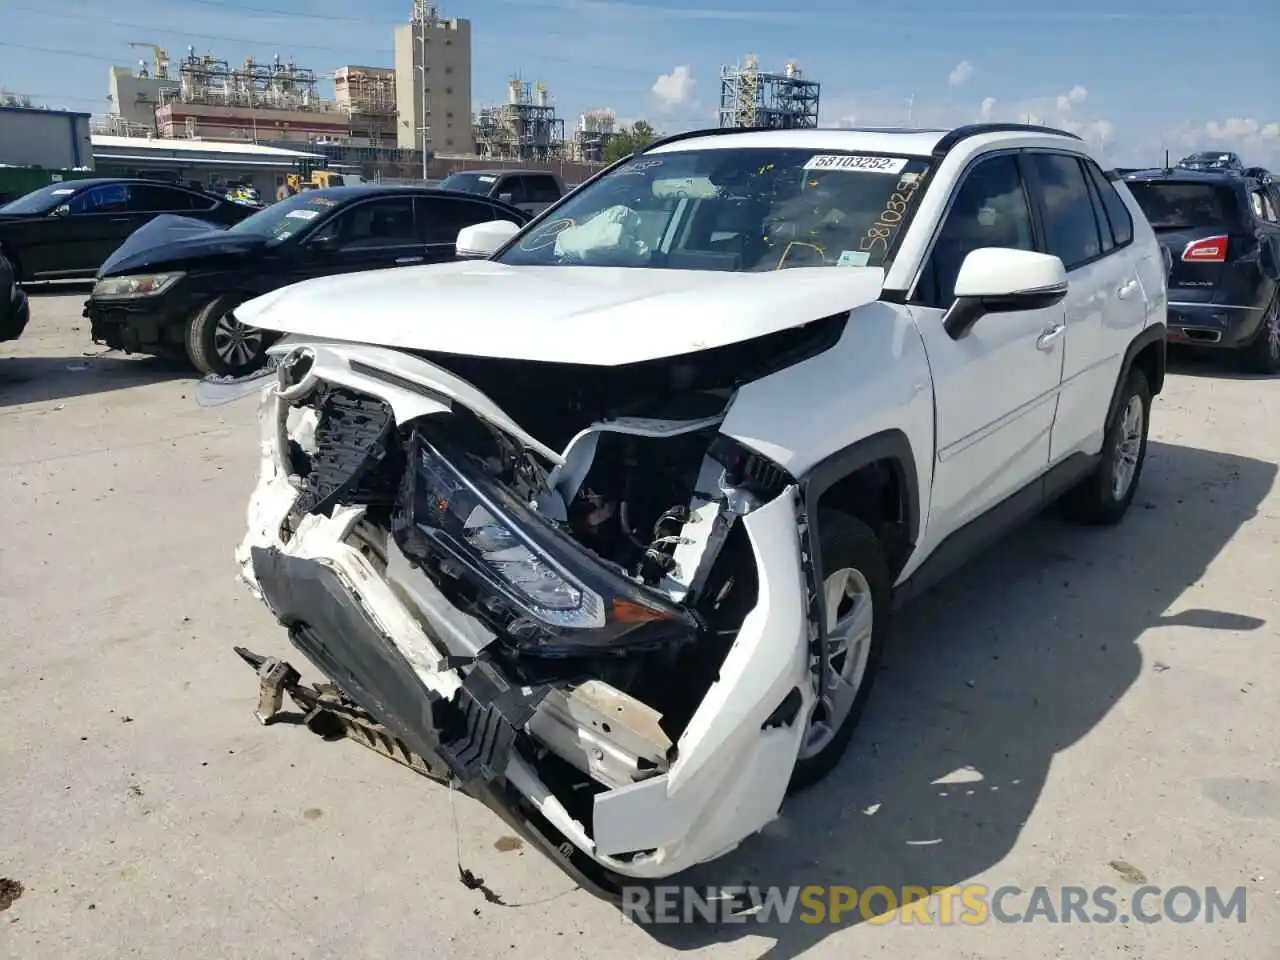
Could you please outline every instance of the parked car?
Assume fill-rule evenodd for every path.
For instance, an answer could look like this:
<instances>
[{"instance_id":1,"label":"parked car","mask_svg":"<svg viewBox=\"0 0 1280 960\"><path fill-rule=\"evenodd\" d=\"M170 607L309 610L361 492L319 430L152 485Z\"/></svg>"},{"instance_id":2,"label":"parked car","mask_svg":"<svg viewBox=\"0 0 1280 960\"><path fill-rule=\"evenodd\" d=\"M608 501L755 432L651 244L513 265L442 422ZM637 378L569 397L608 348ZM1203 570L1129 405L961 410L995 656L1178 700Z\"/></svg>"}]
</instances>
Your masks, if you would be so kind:
<instances>
[{"instance_id":1,"label":"parked car","mask_svg":"<svg viewBox=\"0 0 1280 960\"><path fill-rule=\"evenodd\" d=\"M1229 170L1239 172L1243 172L1245 168L1241 159L1238 154L1228 151L1202 151L1187 156L1178 161L1177 167L1186 170Z\"/></svg>"},{"instance_id":2,"label":"parked car","mask_svg":"<svg viewBox=\"0 0 1280 960\"><path fill-rule=\"evenodd\" d=\"M1243 175L1232 169L1217 170L1157 169L1126 174L1125 180L1166 251L1169 264L1169 340L1176 344L1232 352L1248 370L1271 375L1280 370L1280 186Z\"/></svg>"},{"instance_id":3,"label":"parked car","mask_svg":"<svg viewBox=\"0 0 1280 960\"><path fill-rule=\"evenodd\" d=\"M332 686L306 687L290 664L239 650L261 675L261 717L287 692L312 716L479 798L588 889L614 897L631 878L665 878L728 851L775 817L788 789L819 782L846 752L888 639L889 611L1054 500L1080 523L1115 525L1130 509L1145 461L1151 400L1165 377L1165 274L1159 242L1124 184L1105 175L1089 146L1069 133L1015 124L980 124L946 132L869 130L704 131L668 137L615 165L525 227L486 223L463 230L458 243L491 256L420 271L309 280L241 305L239 320L283 334L261 413L261 471L237 556L242 577Z\"/></svg>"},{"instance_id":4,"label":"parked car","mask_svg":"<svg viewBox=\"0 0 1280 960\"><path fill-rule=\"evenodd\" d=\"M540 170L498 170L459 171L448 176L438 184L441 189L459 191L493 198L515 206L532 214L537 214L558 201L566 192L563 184L557 176L549 172Z\"/></svg>"},{"instance_id":5,"label":"parked car","mask_svg":"<svg viewBox=\"0 0 1280 960\"><path fill-rule=\"evenodd\" d=\"M0 342L14 340L20 337L29 322L30 316L29 304L25 292L18 286L12 265L5 255L4 249L0 245Z\"/></svg>"},{"instance_id":6,"label":"parked car","mask_svg":"<svg viewBox=\"0 0 1280 960\"><path fill-rule=\"evenodd\" d=\"M458 230L473 224L501 219L516 228L530 219L521 210L472 196L418 188L365 186L308 190L271 205L224 231L186 217L160 217L131 236L103 265L83 314L90 319L93 341L131 352L182 351L201 373L234 376L246 375L264 363L270 336L235 321L233 311L244 301L303 279L334 274L431 263L454 258ZM363 310L351 316L354 327L363 322Z\"/></svg>"},{"instance_id":7,"label":"parked car","mask_svg":"<svg viewBox=\"0 0 1280 960\"><path fill-rule=\"evenodd\" d=\"M49 184L0 207L0 236L21 282L92 278L109 255L138 228L164 213L176 214L221 226L233 225L253 213L252 209L218 196L169 183L137 179L87 179Z\"/></svg>"}]
</instances>

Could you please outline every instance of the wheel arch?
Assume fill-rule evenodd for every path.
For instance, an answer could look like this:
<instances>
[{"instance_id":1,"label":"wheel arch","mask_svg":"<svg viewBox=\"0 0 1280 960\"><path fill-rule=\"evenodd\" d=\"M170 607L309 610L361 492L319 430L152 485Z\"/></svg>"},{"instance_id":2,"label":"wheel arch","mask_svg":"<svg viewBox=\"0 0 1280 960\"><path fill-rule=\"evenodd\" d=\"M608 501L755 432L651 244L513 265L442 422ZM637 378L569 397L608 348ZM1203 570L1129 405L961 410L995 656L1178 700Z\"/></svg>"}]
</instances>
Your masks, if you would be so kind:
<instances>
[{"instance_id":1,"label":"wheel arch","mask_svg":"<svg viewBox=\"0 0 1280 960\"><path fill-rule=\"evenodd\" d=\"M904 432L896 428L882 431L857 441L829 455L805 473L799 480L813 546L816 551L820 508L833 507L861 519L883 537L887 528L893 528L886 546L892 575L896 578L903 568L917 541L921 523L921 500L917 466L910 440ZM815 555L815 561L820 567L821 559ZM817 581L823 580L819 568Z\"/></svg>"},{"instance_id":2,"label":"wheel arch","mask_svg":"<svg viewBox=\"0 0 1280 960\"><path fill-rule=\"evenodd\" d=\"M1132 370L1136 367L1145 374L1152 397L1159 395L1164 385L1167 362L1167 326L1163 323L1158 323L1147 327L1135 336L1126 349L1119 373L1114 385L1105 423L1110 424L1115 417L1124 387Z\"/></svg>"}]
</instances>

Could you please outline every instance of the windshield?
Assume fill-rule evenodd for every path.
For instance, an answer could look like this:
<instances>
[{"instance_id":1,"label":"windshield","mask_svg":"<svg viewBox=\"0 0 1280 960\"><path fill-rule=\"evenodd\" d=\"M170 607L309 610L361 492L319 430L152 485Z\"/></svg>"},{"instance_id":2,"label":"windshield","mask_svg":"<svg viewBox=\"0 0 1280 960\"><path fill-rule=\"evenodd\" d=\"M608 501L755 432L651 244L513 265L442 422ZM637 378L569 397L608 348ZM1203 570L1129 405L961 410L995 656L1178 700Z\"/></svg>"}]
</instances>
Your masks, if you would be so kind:
<instances>
[{"instance_id":1,"label":"windshield","mask_svg":"<svg viewBox=\"0 0 1280 960\"><path fill-rule=\"evenodd\" d=\"M302 230L338 204L336 200L315 191L305 191L270 205L229 228L227 232L234 234L246 234L269 237L274 242L282 242Z\"/></svg>"},{"instance_id":2,"label":"windshield","mask_svg":"<svg viewBox=\"0 0 1280 960\"><path fill-rule=\"evenodd\" d=\"M1229 187L1223 185L1166 181L1129 181L1127 185L1148 219L1153 229L1190 229L1194 228L1229 229L1237 220L1234 193Z\"/></svg>"},{"instance_id":3,"label":"windshield","mask_svg":"<svg viewBox=\"0 0 1280 960\"><path fill-rule=\"evenodd\" d=\"M901 157L857 155L810 149L735 148L693 150L643 155L588 186L556 209L552 217L523 234L495 259L510 265L587 265L755 272L797 267L882 266L892 243L914 214L928 160Z\"/></svg>"},{"instance_id":4,"label":"windshield","mask_svg":"<svg viewBox=\"0 0 1280 960\"><path fill-rule=\"evenodd\" d=\"M39 188L0 207L0 214L39 214L49 212L59 205L68 201L78 188L63 182L58 182Z\"/></svg>"},{"instance_id":5,"label":"windshield","mask_svg":"<svg viewBox=\"0 0 1280 960\"><path fill-rule=\"evenodd\" d=\"M470 173L455 173L448 176L438 184L440 189L457 191L480 195L488 195L497 180L497 176L492 174Z\"/></svg>"}]
</instances>

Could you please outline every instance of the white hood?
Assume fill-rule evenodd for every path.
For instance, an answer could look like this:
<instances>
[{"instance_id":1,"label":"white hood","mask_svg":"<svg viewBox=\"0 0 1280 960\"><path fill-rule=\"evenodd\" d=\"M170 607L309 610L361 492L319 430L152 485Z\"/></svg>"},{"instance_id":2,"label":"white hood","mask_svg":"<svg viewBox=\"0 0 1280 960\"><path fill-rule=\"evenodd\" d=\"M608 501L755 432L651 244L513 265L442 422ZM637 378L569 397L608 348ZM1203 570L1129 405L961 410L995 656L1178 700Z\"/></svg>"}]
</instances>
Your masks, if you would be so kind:
<instances>
[{"instance_id":1,"label":"white hood","mask_svg":"<svg viewBox=\"0 0 1280 960\"><path fill-rule=\"evenodd\" d=\"M481 260L372 271L308 280L256 298L236 309L238 320L273 331L401 348L486 357L612 366L696 352L751 339L849 310L878 298L885 276L880 268L828 267L749 273L570 266L517 267Z\"/></svg>"}]
</instances>

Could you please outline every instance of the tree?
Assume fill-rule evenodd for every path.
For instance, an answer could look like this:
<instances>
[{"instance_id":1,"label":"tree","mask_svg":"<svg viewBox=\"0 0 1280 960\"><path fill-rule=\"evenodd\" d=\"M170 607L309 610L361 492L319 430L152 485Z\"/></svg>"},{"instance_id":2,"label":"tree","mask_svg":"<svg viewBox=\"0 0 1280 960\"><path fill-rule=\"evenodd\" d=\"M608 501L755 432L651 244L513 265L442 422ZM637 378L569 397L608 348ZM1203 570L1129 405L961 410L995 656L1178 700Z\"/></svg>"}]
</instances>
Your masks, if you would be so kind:
<instances>
[{"instance_id":1,"label":"tree","mask_svg":"<svg viewBox=\"0 0 1280 960\"><path fill-rule=\"evenodd\" d=\"M604 153L604 161L613 162L634 152L652 142L657 136L653 127L648 121L638 120L629 127L623 127L606 143Z\"/></svg>"}]
</instances>

